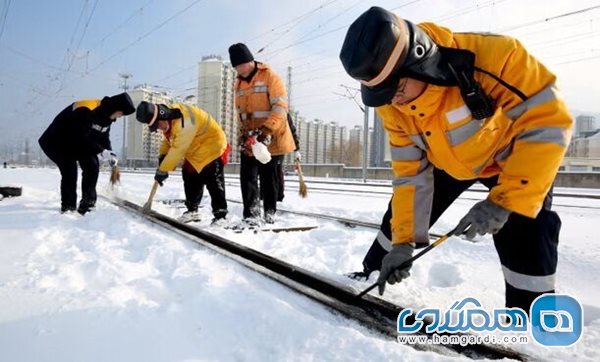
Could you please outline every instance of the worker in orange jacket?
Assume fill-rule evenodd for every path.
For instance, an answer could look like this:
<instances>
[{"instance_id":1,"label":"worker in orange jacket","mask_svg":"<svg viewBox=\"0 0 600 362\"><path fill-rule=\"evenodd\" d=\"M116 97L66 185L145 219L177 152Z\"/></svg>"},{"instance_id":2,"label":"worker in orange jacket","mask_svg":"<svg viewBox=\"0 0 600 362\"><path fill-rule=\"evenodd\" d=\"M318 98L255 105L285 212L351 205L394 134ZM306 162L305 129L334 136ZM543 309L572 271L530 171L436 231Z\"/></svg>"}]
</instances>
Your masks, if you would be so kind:
<instances>
[{"instance_id":1,"label":"worker in orange jacket","mask_svg":"<svg viewBox=\"0 0 600 362\"><path fill-rule=\"evenodd\" d=\"M456 33L432 23L414 24L380 7L372 7L358 18L349 28L339 56L348 74L361 82L362 101L368 106L375 107L389 135L394 176L392 202L383 222L389 224L388 235L380 234L365 259L374 268L380 266L379 291L383 295L386 283L394 284L409 276L410 266L396 269L412 256L414 248L428 245L428 229L462 192L478 181L490 189L487 199L475 204L459 223L453 234L465 234L471 239L477 235L492 234L504 273L507 307L520 307L527 311L535 297L554 290L560 218L551 209L551 187L569 143L573 121L555 85L556 77L515 39L507 36L473 33Z\"/></svg>"},{"instance_id":2,"label":"worker in orange jacket","mask_svg":"<svg viewBox=\"0 0 600 362\"><path fill-rule=\"evenodd\" d=\"M200 221L198 210L203 194L205 185L210 195L214 223L225 218L228 212L225 190L224 171L229 149L224 132L213 117L205 111L198 107L183 103L176 103L168 105L158 104L143 101L137 106L136 117L139 122L147 124L151 132L155 132L159 128L163 133L163 141L160 146L158 158L159 164L154 178L161 186L168 177L169 172L174 170L179 162L183 159L182 174L186 199L185 204L187 209L179 219L184 222Z\"/></svg>"},{"instance_id":3,"label":"worker in orange jacket","mask_svg":"<svg viewBox=\"0 0 600 362\"><path fill-rule=\"evenodd\" d=\"M285 154L294 151L295 145L287 120L287 93L281 78L266 64L255 61L252 54L245 44L237 43L229 47L230 60L238 75L234 86L236 107L238 116L241 153L240 170L240 177L243 205L243 218L247 223L255 225L259 223L261 214L258 184L258 179L260 175L260 186L262 190L263 200L264 222L273 223L276 210L276 205L279 194L279 170ZM263 150L260 154L256 154L257 150Z\"/></svg>"}]
</instances>

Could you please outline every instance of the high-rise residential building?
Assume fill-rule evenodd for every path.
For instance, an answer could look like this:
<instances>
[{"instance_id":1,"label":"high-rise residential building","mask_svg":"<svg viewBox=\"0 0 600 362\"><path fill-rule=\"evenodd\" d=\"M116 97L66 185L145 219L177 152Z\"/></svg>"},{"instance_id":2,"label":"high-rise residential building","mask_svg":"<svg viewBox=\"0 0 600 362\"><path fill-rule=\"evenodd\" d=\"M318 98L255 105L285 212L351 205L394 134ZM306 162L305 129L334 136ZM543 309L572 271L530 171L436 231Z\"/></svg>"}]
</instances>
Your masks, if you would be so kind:
<instances>
[{"instance_id":1,"label":"high-rise residential building","mask_svg":"<svg viewBox=\"0 0 600 362\"><path fill-rule=\"evenodd\" d=\"M308 140L312 142L312 147L314 151L314 164L321 164L325 163L325 147L326 141L325 126L323 121L316 118L313 122L312 127L314 127L314 132L311 133L313 137Z\"/></svg>"},{"instance_id":2,"label":"high-rise residential building","mask_svg":"<svg viewBox=\"0 0 600 362\"><path fill-rule=\"evenodd\" d=\"M125 117L125 121L127 125L126 161L128 166L135 167L140 167L153 166L157 159L158 153L162 139L162 132L151 133L146 125L136 121L135 113ZM170 104L176 101L169 92L159 91L147 85L140 85L129 91L129 93L136 108L140 102L145 101L155 103Z\"/></svg>"},{"instance_id":3,"label":"high-rise residential building","mask_svg":"<svg viewBox=\"0 0 600 362\"><path fill-rule=\"evenodd\" d=\"M595 117L590 115L578 115L575 120L575 137L588 137L596 133Z\"/></svg>"},{"instance_id":4,"label":"high-rise residential building","mask_svg":"<svg viewBox=\"0 0 600 362\"><path fill-rule=\"evenodd\" d=\"M320 120L306 121L304 117L296 115L296 123L297 133L300 143L300 151L302 155L303 163L310 164L319 164L344 163L344 157L348 139L347 128L334 122L327 124Z\"/></svg>"},{"instance_id":5,"label":"high-rise residential building","mask_svg":"<svg viewBox=\"0 0 600 362\"><path fill-rule=\"evenodd\" d=\"M299 139L300 147L300 151L303 159L301 163L312 163L311 159L312 155L312 152L309 153L310 148L309 145L310 125L308 121L304 117L299 115L296 112L296 116L294 118L296 122L297 135Z\"/></svg>"},{"instance_id":6,"label":"high-rise residential building","mask_svg":"<svg viewBox=\"0 0 600 362\"><path fill-rule=\"evenodd\" d=\"M363 155L364 134L363 127L359 125L355 125L353 129L349 130L349 147L348 152L351 157L351 162L348 163L352 166L358 166L362 165ZM373 130L369 129L368 131L369 133L367 137L367 165L370 165L370 161L371 157L369 150L370 148Z\"/></svg>"},{"instance_id":7,"label":"high-rise residential building","mask_svg":"<svg viewBox=\"0 0 600 362\"><path fill-rule=\"evenodd\" d=\"M347 132L346 127L340 125L334 122L330 123L331 130L328 143L329 143L328 153L329 155L329 163L339 164L343 162L344 149L345 145L345 141L347 138Z\"/></svg>"},{"instance_id":8,"label":"high-rise residential building","mask_svg":"<svg viewBox=\"0 0 600 362\"><path fill-rule=\"evenodd\" d=\"M210 55L202 58L198 65L198 87L197 102L198 106L206 111L214 117L224 130L228 141L232 148L229 158L231 162L239 162L238 141L238 126L235 109L234 84L236 76L236 72L229 62L224 61L219 55Z\"/></svg>"},{"instance_id":9,"label":"high-rise residential building","mask_svg":"<svg viewBox=\"0 0 600 362\"><path fill-rule=\"evenodd\" d=\"M389 143L389 138L383 127L383 124L381 119L375 111L374 113L373 132L371 137L370 158L369 167L389 167L391 159Z\"/></svg>"}]
</instances>

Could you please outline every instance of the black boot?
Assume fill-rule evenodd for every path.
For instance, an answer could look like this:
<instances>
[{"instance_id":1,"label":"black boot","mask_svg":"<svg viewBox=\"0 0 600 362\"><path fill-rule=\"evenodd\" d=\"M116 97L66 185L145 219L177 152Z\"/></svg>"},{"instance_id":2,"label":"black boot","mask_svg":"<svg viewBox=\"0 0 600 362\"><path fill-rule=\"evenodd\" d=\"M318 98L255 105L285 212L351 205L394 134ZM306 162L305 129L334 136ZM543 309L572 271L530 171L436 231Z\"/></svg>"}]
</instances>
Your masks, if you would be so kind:
<instances>
[{"instance_id":1,"label":"black boot","mask_svg":"<svg viewBox=\"0 0 600 362\"><path fill-rule=\"evenodd\" d=\"M93 211L95 208L95 202L93 202L85 200L81 200L78 208L77 211L79 214L84 215L88 212Z\"/></svg>"},{"instance_id":2,"label":"black boot","mask_svg":"<svg viewBox=\"0 0 600 362\"><path fill-rule=\"evenodd\" d=\"M67 206L63 205L62 207L61 205L61 214L67 213L68 212L72 212L76 211L76 207L74 206Z\"/></svg>"}]
</instances>

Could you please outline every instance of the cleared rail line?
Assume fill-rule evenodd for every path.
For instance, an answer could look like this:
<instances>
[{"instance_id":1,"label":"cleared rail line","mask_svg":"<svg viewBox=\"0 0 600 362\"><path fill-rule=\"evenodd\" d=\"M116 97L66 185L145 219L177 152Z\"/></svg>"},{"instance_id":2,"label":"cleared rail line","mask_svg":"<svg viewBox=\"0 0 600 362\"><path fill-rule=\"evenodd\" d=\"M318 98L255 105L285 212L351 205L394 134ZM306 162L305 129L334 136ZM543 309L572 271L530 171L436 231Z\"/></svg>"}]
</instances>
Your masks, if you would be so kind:
<instances>
[{"instance_id":1,"label":"cleared rail line","mask_svg":"<svg viewBox=\"0 0 600 362\"><path fill-rule=\"evenodd\" d=\"M353 289L302 268L285 262L217 235L181 222L156 212L143 213L140 206L125 200L104 198L119 207L180 235L200 245L233 259L254 271L262 274L309 298L319 302L333 311L356 321L370 329L393 338L397 337L396 322L399 313L403 308L378 298L368 295L358 299ZM506 358L524 361L533 360L529 356L502 346L481 344L474 344L463 346L458 344L444 345L427 345L411 345L415 348L429 351L433 351L446 355L454 355L458 354L472 358L502 359ZM425 330L427 325L432 322L425 322L418 334L431 337ZM414 316L410 316L407 321L411 324L415 322Z\"/></svg>"}]
</instances>

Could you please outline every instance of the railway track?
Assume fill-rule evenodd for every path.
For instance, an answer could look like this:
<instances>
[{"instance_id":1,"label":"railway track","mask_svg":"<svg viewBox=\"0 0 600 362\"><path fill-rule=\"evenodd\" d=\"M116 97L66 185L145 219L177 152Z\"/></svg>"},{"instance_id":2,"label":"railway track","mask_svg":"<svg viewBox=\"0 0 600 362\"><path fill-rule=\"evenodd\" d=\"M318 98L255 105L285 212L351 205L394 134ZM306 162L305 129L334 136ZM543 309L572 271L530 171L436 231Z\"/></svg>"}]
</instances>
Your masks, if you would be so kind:
<instances>
[{"instance_id":1,"label":"railway track","mask_svg":"<svg viewBox=\"0 0 600 362\"><path fill-rule=\"evenodd\" d=\"M353 289L297 266L290 264L234 242L223 237L178 221L156 212L142 213L140 206L125 200L104 198L110 202L132 213L182 236L202 246L233 259L254 271L262 274L311 299L327 307L331 310L361 324L374 331L393 338L397 338L396 323L398 315L402 308L386 301L369 295L359 298ZM432 351L446 355L461 355L476 359L484 358L493 359L502 359L506 358L524 361L533 360L529 356L502 346L478 344L463 346L456 344L448 345L419 344L411 346L417 349ZM430 334L426 333L425 328L431 322L427 321L418 333L432 338ZM415 322L414 316L410 316L407 320L411 324Z\"/></svg>"},{"instance_id":2,"label":"railway track","mask_svg":"<svg viewBox=\"0 0 600 362\"><path fill-rule=\"evenodd\" d=\"M391 183L368 183L340 181L316 180L306 180L307 184L310 185L322 184L322 185L345 186L374 187L387 189L389 191L375 191L376 194L386 194L391 195L391 191L392 187ZM600 199L600 194L579 193L560 191L555 191L553 195L556 197L582 198L587 199ZM466 191L481 193L488 193L487 188L476 184ZM286 186L290 183L299 183L298 179L292 179L286 178L285 180ZM227 176L225 180L232 180L239 181L239 177L235 176ZM331 190L336 191L336 190L324 188L319 188L325 190ZM355 190L358 191L362 191L369 192L365 190ZM354 190L346 190L349 191L356 191Z\"/></svg>"},{"instance_id":3,"label":"railway track","mask_svg":"<svg viewBox=\"0 0 600 362\"><path fill-rule=\"evenodd\" d=\"M372 196L374 195L389 198L392 194L390 185L389 187L390 191L364 190L339 190L322 187L315 187L312 183L308 183L309 191L317 191L320 193L346 195L359 195ZM567 197L591 199L600 199L600 195L584 195L572 194L558 193L553 195L555 200L558 197ZM600 206L580 205L572 205L561 203L553 202L553 207L577 208L586 209L600 209ZM463 200L482 201L484 197L479 198L466 196L462 195L458 199ZM465 192L488 193L489 190L469 189ZM286 190L298 190L299 187L294 185L290 187L286 179ZM239 183L230 182L226 182L226 185L239 187ZM343 182L339 185L345 185Z\"/></svg>"},{"instance_id":4,"label":"railway track","mask_svg":"<svg viewBox=\"0 0 600 362\"><path fill-rule=\"evenodd\" d=\"M382 195L386 195L391 196L391 183L366 183L347 181L333 181L308 179L306 182L310 190L324 190L342 193L362 193ZM576 198L583 199L600 200L600 194L595 194L584 192L580 193L560 191L555 191L553 195L555 198L560 197ZM356 190L359 192L354 192L355 190L344 190L342 191L323 187L323 188L315 187L319 184L327 185L344 186L373 187L388 189L385 191L378 191ZM489 192L486 188L475 185L467 190L468 192L485 193ZM236 182L231 184L239 187L239 176L234 176L230 175L225 177L226 180ZM141 171L133 172L125 170L123 173L141 174L153 174L155 171ZM300 182L296 179L286 178L285 181L286 185L293 183L297 184ZM573 207L573 205L557 205L555 206ZM177 177L177 175L172 176Z\"/></svg>"}]
</instances>

